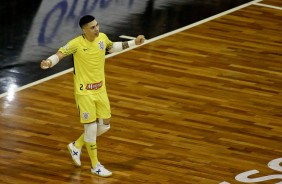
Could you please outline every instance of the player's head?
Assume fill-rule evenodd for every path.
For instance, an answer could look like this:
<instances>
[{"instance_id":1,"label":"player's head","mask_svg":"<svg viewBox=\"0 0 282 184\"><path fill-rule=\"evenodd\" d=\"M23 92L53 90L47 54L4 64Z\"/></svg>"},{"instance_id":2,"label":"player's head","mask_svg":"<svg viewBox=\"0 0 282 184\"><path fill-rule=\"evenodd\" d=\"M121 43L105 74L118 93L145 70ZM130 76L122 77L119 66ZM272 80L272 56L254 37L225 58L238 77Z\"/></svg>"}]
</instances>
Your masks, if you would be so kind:
<instances>
[{"instance_id":1,"label":"player's head","mask_svg":"<svg viewBox=\"0 0 282 184\"><path fill-rule=\"evenodd\" d=\"M79 22L79 24L83 32L86 37L87 38L91 39L99 36L99 26L96 20L95 21L95 17L91 15L86 15L82 17L81 18Z\"/></svg>"},{"instance_id":2,"label":"player's head","mask_svg":"<svg viewBox=\"0 0 282 184\"><path fill-rule=\"evenodd\" d=\"M95 20L95 17L91 15L86 15L82 17L81 18L79 22L79 26L80 24L81 29L83 29L83 27L94 20Z\"/></svg>"}]
</instances>

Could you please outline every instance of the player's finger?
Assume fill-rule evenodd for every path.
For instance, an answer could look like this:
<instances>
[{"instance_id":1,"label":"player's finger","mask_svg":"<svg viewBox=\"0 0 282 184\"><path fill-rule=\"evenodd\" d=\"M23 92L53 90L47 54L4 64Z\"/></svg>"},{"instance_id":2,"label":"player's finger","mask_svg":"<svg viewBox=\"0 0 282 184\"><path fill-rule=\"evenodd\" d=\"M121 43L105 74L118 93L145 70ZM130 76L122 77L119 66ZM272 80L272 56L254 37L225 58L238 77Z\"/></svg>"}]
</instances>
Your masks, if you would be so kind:
<instances>
[{"instance_id":1,"label":"player's finger","mask_svg":"<svg viewBox=\"0 0 282 184\"><path fill-rule=\"evenodd\" d=\"M141 44L143 44L145 40L145 38L143 36L140 40Z\"/></svg>"},{"instance_id":2,"label":"player's finger","mask_svg":"<svg viewBox=\"0 0 282 184\"><path fill-rule=\"evenodd\" d=\"M49 67L48 62L44 61L42 61L41 64L41 68L44 69L48 69Z\"/></svg>"}]
</instances>

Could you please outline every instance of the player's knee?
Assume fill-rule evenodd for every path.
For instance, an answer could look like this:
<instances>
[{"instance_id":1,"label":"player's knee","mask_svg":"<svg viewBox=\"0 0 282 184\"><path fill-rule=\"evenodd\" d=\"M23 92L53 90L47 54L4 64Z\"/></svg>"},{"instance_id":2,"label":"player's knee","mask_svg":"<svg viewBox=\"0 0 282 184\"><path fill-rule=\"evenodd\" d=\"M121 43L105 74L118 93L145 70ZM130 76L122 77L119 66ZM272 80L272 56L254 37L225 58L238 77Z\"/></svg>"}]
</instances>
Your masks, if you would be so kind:
<instances>
[{"instance_id":1,"label":"player's knee","mask_svg":"<svg viewBox=\"0 0 282 184\"><path fill-rule=\"evenodd\" d=\"M97 132L97 125L94 121L94 123L84 124L84 141L87 142L96 142Z\"/></svg>"},{"instance_id":2,"label":"player's knee","mask_svg":"<svg viewBox=\"0 0 282 184\"><path fill-rule=\"evenodd\" d=\"M109 130L110 128L110 119L105 119L99 118L97 122L97 136L99 136L103 134Z\"/></svg>"}]
</instances>

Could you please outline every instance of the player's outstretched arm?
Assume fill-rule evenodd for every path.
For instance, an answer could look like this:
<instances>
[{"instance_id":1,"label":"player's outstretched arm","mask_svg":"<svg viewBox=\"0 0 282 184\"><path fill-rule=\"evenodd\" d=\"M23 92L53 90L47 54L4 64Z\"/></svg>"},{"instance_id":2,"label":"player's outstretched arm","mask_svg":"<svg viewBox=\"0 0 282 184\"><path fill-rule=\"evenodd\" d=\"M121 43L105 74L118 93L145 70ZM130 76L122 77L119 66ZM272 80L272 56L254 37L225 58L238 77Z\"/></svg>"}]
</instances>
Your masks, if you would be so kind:
<instances>
[{"instance_id":1,"label":"player's outstretched arm","mask_svg":"<svg viewBox=\"0 0 282 184\"><path fill-rule=\"evenodd\" d=\"M111 48L108 48L108 50L110 53L122 51L123 50L136 45L140 45L144 43L145 39L144 35L140 35L136 37L136 39L128 41L120 42L113 42L113 44Z\"/></svg>"},{"instance_id":2,"label":"player's outstretched arm","mask_svg":"<svg viewBox=\"0 0 282 184\"><path fill-rule=\"evenodd\" d=\"M59 52L55 53L57 54L54 54L46 59L47 60L42 60L40 65L41 69L46 69L51 68L55 65L62 59L64 58L64 57L63 53Z\"/></svg>"}]
</instances>

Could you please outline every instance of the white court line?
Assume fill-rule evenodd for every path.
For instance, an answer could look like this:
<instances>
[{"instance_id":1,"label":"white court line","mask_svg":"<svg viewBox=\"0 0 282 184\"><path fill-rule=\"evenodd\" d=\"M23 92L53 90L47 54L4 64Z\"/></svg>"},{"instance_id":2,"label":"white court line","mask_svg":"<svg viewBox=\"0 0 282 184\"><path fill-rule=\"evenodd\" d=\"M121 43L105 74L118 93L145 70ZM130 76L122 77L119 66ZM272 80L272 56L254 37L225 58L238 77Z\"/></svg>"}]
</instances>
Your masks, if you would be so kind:
<instances>
[{"instance_id":1,"label":"white court line","mask_svg":"<svg viewBox=\"0 0 282 184\"><path fill-rule=\"evenodd\" d=\"M282 10L282 7L281 7L270 5L265 4L261 3L254 3L254 5L266 7L274 9Z\"/></svg>"},{"instance_id":2,"label":"white court line","mask_svg":"<svg viewBox=\"0 0 282 184\"><path fill-rule=\"evenodd\" d=\"M135 37L130 36L122 35L118 37L130 40L137 38Z\"/></svg>"},{"instance_id":3,"label":"white court line","mask_svg":"<svg viewBox=\"0 0 282 184\"><path fill-rule=\"evenodd\" d=\"M145 42L143 45L163 38L177 33L191 28L210 21L220 17L236 11L249 6L257 3L263 0L254 0L252 1L234 8L215 15L210 17L194 23L189 25L175 30L156 37L145 41ZM13 92L17 92L22 90L33 86L44 82L62 75L67 73L73 71L73 68L71 68L66 70L50 76L45 78L28 84L21 87L15 89ZM129 50L131 50L139 46L133 46L133 47L126 49L120 52L110 54L106 55L106 58L108 58L125 52ZM7 96L9 94L7 91L6 93L0 94L0 98ZM125 36L128 38L130 37Z\"/></svg>"}]
</instances>

